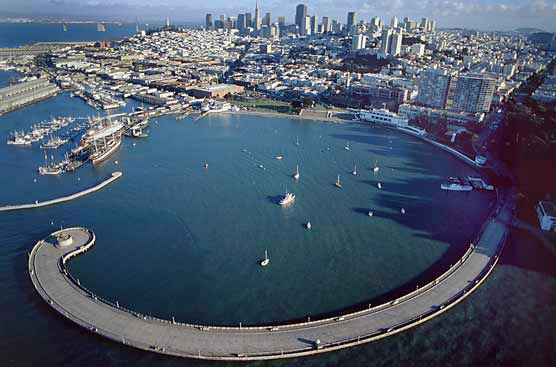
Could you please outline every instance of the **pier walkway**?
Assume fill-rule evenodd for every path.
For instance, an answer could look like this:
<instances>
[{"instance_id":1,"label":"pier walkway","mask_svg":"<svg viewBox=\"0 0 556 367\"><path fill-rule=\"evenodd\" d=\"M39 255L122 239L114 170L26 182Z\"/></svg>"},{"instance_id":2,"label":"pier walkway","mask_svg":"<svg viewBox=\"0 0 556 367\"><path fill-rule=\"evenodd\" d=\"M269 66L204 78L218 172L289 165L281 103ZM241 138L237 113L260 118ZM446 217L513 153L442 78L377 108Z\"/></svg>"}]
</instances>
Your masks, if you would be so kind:
<instances>
[{"instance_id":1,"label":"pier walkway","mask_svg":"<svg viewBox=\"0 0 556 367\"><path fill-rule=\"evenodd\" d=\"M0 212L5 211L9 211L25 209L29 209L41 207L55 204L76 199L83 196L93 192L97 191L111 183L116 180L122 176L122 172L113 172L111 177L107 179L95 186L90 188L71 195L66 196L55 199L43 201L42 202L36 201L35 203L29 204L14 205L2 206L0 208Z\"/></svg>"},{"instance_id":2,"label":"pier walkway","mask_svg":"<svg viewBox=\"0 0 556 367\"><path fill-rule=\"evenodd\" d=\"M426 321L451 308L475 290L490 273L496 264L508 231L507 224L511 217L511 200L504 204L501 200L494 215L484 225L478 238L458 262L454 264L443 274L428 284L406 295L381 305L364 310L323 320L290 325L250 327L221 327L186 324L175 320L162 320L135 312L94 295L69 274L64 264L72 257L90 249L96 241L93 231L82 228L64 229L37 243L29 256L29 274L38 293L60 314L92 332L124 344L153 352L184 357L217 360L246 360L273 359L302 356L334 350L364 343L397 333ZM56 246L56 236L71 234L74 243Z\"/></svg>"}]
</instances>

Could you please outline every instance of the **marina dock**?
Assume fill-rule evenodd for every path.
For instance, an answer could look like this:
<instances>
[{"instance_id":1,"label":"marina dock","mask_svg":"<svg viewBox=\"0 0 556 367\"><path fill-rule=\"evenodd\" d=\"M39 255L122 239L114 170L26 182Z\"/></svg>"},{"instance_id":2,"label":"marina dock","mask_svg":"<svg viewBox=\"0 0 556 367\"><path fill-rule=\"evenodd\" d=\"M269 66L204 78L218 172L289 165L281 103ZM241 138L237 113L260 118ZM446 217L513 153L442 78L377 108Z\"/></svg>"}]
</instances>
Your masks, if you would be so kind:
<instances>
[{"instance_id":1,"label":"marina dock","mask_svg":"<svg viewBox=\"0 0 556 367\"><path fill-rule=\"evenodd\" d=\"M0 211L9 211L25 209L31 209L51 205L67 201L73 200L99 190L108 185L122 176L122 172L114 172L110 177L97 185L90 188L71 195L66 196L54 199L41 202L37 201L31 204L12 205L4 206L0 207Z\"/></svg>"},{"instance_id":2,"label":"marina dock","mask_svg":"<svg viewBox=\"0 0 556 367\"><path fill-rule=\"evenodd\" d=\"M476 240L459 260L453 264L439 277L409 293L386 303L355 312L322 320L283 325L245 327L237 326L222 327L191 324L174 319L164 320L132 311L133 306L120 304L115 300L105 300L90 291L69 273L65 265L68 260L91 249L96 240L94 233L86 228L71 228L58 231L37 243L30 253L28 271L34 286L43 299L60 314L91 332L129 346L157 353L198 359L239 361L275 359L301 356L331 351L365 343L395 334L424 322L446 311L467 297L487 278L496 265L508 231L507 223L511 217L511 201L500 197L492 215L484 224Z\"/></svg>"}]
</instances>

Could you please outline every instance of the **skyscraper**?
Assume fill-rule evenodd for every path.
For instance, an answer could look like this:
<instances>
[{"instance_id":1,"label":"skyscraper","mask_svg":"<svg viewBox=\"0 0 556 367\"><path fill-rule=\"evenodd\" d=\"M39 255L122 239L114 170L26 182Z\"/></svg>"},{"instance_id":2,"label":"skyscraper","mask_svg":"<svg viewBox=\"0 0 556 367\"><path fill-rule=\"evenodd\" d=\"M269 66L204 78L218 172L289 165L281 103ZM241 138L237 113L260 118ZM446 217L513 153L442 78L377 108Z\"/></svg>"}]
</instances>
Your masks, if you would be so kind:
<instances>
[{"instance_id":1,"label":"skyscraper","mask_svg":"<svg viewBox=\"0 0 556 367\"><path fill-rule=\"evenodd\" d=\"M302 21L302 26L300 29L300 35L307 36L305 35L310 35L310 31L311 31L310 27L311 23L311 17L306 15Z\"/></svg>"},{"instance_id":2,"label":"skyscraper","mask_svg":"<svg viewBox=\"0 0 556 367\"><path fill-rule=\"evenodd\" d=\"M317 15L313 15L311 18L310 27L310 32L313 36L314 35L318 33L318 17Z\"/></svg>"},{"instance_id":3,"label":"skyscraper","mask_svg":"<svg viewBox=\"0 0 556 367\"><path fill-rule=\"evenodd\" d=\"M420 26L423 30L424 31L428 31L429 27L429 19L425 17L424 16L421 20L421 22Z\"/></svg>"},{"instance_id":4,"label":"skyscraper","mask_svg":"<svg viewBox=\"0 0 556 367\"><path fill-rule=\"evenodd\" d=\"M307 15L307 6L304 4L298 4L296 8L295 24L299 27L300 31L300 33L303 26L303 24L304 20Z\"/></svg>"},{"instance_id":5,"label":"skyscraper","mask_svg":"<svg viewBox=\"0 0 556 367\"><path fill-rule=\"evenodd\" d=\"M256 6L255 11L253 28L257 31L260 30L261 26L261 22L258 5L258 1L256 1Z\"/></svg>"},{"instance_id":6,"label":"skyscraper","mask_svg":"<svg viewBox=\"0 0 556 367\"><path fill-rule=\"evenodd\" d=\"M391 37L390 40L389 48L389 52L392 56L396 56L400 55L402 43L403 35L402 31L396 32L397 31L393 32Z\"/></svg>"},{"instance_id":7,"label":"skyscraper","mask_svg":"<svg viewBox=\"0 0 556 367\"><path fill-rule=\"evenodd\" d=\"M347 31L350 32L351 32L353 27L357 22L357 17L355 12L348 12L347 19Z\"/></svg>"},{"instance_id":8,"label":"skyscraper","mask_svg":"<svg viewBox=\"0 0 556 367\"><path fill-rule=\"evenodd\" d=\"M382 31L381 42L381 52L385 54L389 54L389 50L390 40L392 33L393 32L389 29L385 29Z\"/></svg>"},{"instance_id":9,"label":"skyscraper","mask_svg":"<svg viewBox=\"0 0 556 367\"><path fill-rule=\"evenodd\" d=\"M278 23L280 26L284 26L285 24L285 17L283 16L279 16L278 19Z\"/></svg>"},{"instance_id":10,"label":"skyscraper","mask_svg":"<svg viewBox=\"0 0 556 367\"><path fill-rule=\"evenodd\" d=\"M242 30L246 28L247 26L246 22L246 18L245 14L238 14L237 21L237 28L240 30Z\"/></svg>"},{"instance_id":11,"label":"skyscraper","mask_svg":"<svg viewBox=\"0 0 556 367\"><path fill-rule=\"evenodd\" d=\"M395 16L393 16L391 20L390 27L390 28L395 29L398 27L398 18Z\"/></svg>"},{"instance_id":12,"label":"skyscraper","mask_svg":"<svg viewBox=\"0 0 556 367\"><path fill-rule=\"evenodd\" d=\"M213 29L214 27L214 22L212 14L211 15L210 13L206 15L206 26L205 24L206 29Z\"/></svg>"},{"instance_id":13,"label":"skyscraper","mask_svg":"<svg viewBox=\"0 0 556 367\"><path fill-rule=\"evenodd\" d=\"M246 25L246 27L253 27L253 25L252 14L248 12L249 13L245 13Z\"/></svg>"},{"instance_id":14,"label":"skyscraper","mask_svg":"<svg viewBox=\"0 0 556 367\"><path fill-rule=\"evenodd\" d=\"M267 12L264 19L263 24L269 26L270 26L272 22L271 21L271 13L269 12Z\"/></svg>"},{"instance_id":15,"label":"skyscraper","mask_svg":"<svg viewBox=\"0 0 556 367\"><path fill-rule=\"evenodd\" d=\"M326 16L322 18L322 32L324 33L328 33L332 31L332 25L329 17Z\"/></svg>"}]
</instances>

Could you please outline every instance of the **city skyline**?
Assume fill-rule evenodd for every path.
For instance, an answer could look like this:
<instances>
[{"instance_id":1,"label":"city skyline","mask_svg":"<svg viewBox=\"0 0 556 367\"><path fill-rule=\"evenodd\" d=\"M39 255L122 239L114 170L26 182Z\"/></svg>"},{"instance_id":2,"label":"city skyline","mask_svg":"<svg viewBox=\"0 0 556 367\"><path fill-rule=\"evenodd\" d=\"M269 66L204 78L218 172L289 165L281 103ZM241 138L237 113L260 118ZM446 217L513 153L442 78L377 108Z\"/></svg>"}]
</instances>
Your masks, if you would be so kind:
<instances>
[{"instance_id":1,"label":"city skyline","mask_svg":"<svg viewBox=\"0 0 556 367\"><path fill-rule=\"evenodd\" d=\"M372 17L378 16L388 21L395 15L399 20L405 17L419 19L424 16L437 18L439 27L444 28L462 27L489 30L511 30L519 28L537 28L549 31L556 31L556 1L490 1L482 0L466 3L448 0L440 0L424 1L416 4L402 0L372 2L339 1L295 1L279 2L272 0L258 3L262 19L268 11L275 17L284 16L289 24L294 23L297 4L305 4L308 9L307 14L336 19L344 23L348 12L356 12L358 20L370 21ZM26 0L22 1L8 0L0 6L0 18L17 17L90 19L95 17L110 20L134 21L135 17L151 22L158 21L163 23L167 16L174 23L189 23L202 24L205 14L235 16L239 13L254 12L255 1L242 1L233 5L219 0L208 3L194 2L183 4L176 1L169 1L161 5L153 5L143 0L127 0L119 2L104 0L93 0L82 3L72 0Z\"/></svg>"}]
</instances>

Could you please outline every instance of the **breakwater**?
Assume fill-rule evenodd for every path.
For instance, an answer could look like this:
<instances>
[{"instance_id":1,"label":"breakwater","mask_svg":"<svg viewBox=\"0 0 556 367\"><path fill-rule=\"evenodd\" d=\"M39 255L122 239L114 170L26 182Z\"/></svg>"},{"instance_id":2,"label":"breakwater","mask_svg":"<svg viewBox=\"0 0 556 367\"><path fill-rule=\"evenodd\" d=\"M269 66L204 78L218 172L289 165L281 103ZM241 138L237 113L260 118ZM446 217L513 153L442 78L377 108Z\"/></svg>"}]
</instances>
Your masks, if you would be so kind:
<instances>
[{"instance_id":1,"label":"breakwater","mask_svg":"<svg viewBox=\"0 0 556 367\"><path fill-rule=\"evenodd\" d=\"M41 202L37 201L34 203L29 204L13 205L4 206L0 207L0 211L9 211L27 209L31 209L51 205L67 201L73 200L101 189L116 180L122 176L122 172L114 172L110 177L102 182L95 186L71 195L66 196Z\"/></svg>"},{"instance_id":2,"label":"breakwater","mask_svg":"<svg viewBox=\"0 0 556 367\"><path fill-rule=\"evenodd\" d=\"M130 310L116 302L105 300L87 289L66 270L65 263L72 257L89 250L95 242L95 235L87 229L70 229L54 232L54 236L73 231L75 240L72 245L65 247L57 246L47 239L39 241L32 250L29 260L29 273L37 291L56 311L90 331L127 345L154 352L184 357L215 360L256 360L294 357L330 351L365 343L398 333L428 320L448 310L473 292L494 269L507 234L507 222L511 215L511 200L506 201L502 193L492 217L486 221L477 239L459 260L453 264L440 276L421 288L383 304L364 310L317 321L283 325L246 327L238 326L218 327L207 325L198 325L152 317Z\"/></svg>"}]
</instances>

